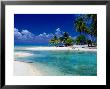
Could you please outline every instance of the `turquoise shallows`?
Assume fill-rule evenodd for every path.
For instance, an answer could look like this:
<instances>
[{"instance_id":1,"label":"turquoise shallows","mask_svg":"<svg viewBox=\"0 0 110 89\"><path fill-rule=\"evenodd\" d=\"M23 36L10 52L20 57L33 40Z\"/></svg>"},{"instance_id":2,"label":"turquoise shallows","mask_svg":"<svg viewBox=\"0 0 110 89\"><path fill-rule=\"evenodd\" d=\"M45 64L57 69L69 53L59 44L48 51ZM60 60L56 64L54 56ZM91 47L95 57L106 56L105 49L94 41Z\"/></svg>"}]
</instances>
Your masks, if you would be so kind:
<instances>
[{"instance_id":1,"label":"turquoise shallows","mask_svg":"<svg viewBox=\"0 0 110 89\"><path fill-rule=\"evenodd\" d=\"M40 51L26 50L22 50L22 48L18 49L20 48L15 47L15 53L18 52L24 52L33 54L33 55L25 57L19 57L15 56L15 60L20 61L26 62L31 64L32 65L33 65L38 69L41 71L44 76L97 76L97 52L82 52L78 51L80 52L74 51L76 52L72 51Z\"/></svg>"}]
</instances>

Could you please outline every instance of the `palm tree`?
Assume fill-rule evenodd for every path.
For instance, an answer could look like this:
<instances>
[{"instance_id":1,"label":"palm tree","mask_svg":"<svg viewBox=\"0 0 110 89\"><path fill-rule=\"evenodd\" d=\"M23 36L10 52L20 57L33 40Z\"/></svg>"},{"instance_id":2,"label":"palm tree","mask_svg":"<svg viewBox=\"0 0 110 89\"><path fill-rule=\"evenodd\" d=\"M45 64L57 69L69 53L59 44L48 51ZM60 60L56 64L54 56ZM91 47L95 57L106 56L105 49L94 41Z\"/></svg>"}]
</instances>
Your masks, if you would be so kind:
<instances>
[{"instance_id":1,"label":"palm tree","mask_svg":"<svg viewBox=\"0 0 110 89\"><path fill-rule=\"evenodd\" d=\"M62 38L66 40L69 36L70 35L66 32L64 32L62 37L64 37Z\"/></svg>"},{"instance_id":2,"label":"palm tree","mask_svg":"<svg viewBox=\"0 0 110 89\"><path fill-rule=\"evenodd\" d=\"M75 21L75 24L74 24L76 28L76 31L79 32L81 33L79 34L84 33L88 33L88 30L86 26L86 23L84 22L82 17L79 17L81 18L77 18Z\"/></svg>"},{"instance_id":3,"label":"palm tree","mask_svg":"<svg viewBox=\"0 0 110 89\"><path fill-rule=\"evenodd\" d=\"M91 46L93 41L94 40L92 40L95 36L96 39L97 35L97 15L95 14L89 14L81 16L80 16L77 18L76 19L74 24L76 28L76 31L80 32L80 35L82 33L86 35L86 34L90 35L92 39L91 39ZM86 23L88 20L89 20L92 19L92 22L90 26L88 27Z\"/></svg>"},{"instance_id":4,"label":"palm tree","mask_svg":"<svg viewBox=\"0 0 110 89\"><path fill-rule=\"evenodd\" d=\"M55 45L56 46L60 43L66 46L69 46L73 44L73 40L66 31L65 33L64 31L63 36L59 37L59 38L56 36L54 36L49 42L51 45Z\"/></svg>"},{"instance_id":5,"label":"palm tree","mask_svg":"<svg viewBox=\"0 0 110 89\"><path fill-rule=\"evenodd\" d=\"M52 45L57 46L60 41L59 40L57 37L58 36L55 36L48 42Z\"/></svg>"},{"instance_id":6,"label":"palm tree","mask_svg":"<svg viewBox=\"0 0 110 89\"><path fill-rule=\"evenodd\" d=\"M76 44L83 45L81 44L86 44L86 37L83 35L79 35L76 39Z\"/></svg>"},{"instance_id":7,"label":"palm tree","mask_svg":"<svg viewBox=\"0 0 110 89\"><path fill-rule=\"evenodd\" d=\"M60 42L63 43L64 38L62 36L60 37L59 38Z\"/></svg>"},{"instance_id":8,"label":"palm tree","mask_svg":"<svg viewBox=\"0 0 110 89\"><path fill-rule=\"evenodd\" d=\"M66 41L65 39L65 46L69 46L73 45L73 40L70 36L69 39L68 37Z\"/></svg>"},{"instance_id":9,"label":"palm tree","mask_svg":"<svg viewBox=\"0 0 110 89\"><path fill-rule=\"evenodd\" d=\"M66 31L65 33L64 31L62 38L63 39L59 38L61 39L65 46L69 46L73 44L73 40Z\"/></svg>"},{"instance_id":10,"label":"palm tree","mask_svg":"<svg viewBox=\"0 0 110 89\"><path fill-rule=\"evenodd\" d=\"M90 19L91 17L92 21L92 24L90 28L91 32L91 36L97 37L97 15L95 14L89 14L86 16Z\"/></svg>"}]
</instances>

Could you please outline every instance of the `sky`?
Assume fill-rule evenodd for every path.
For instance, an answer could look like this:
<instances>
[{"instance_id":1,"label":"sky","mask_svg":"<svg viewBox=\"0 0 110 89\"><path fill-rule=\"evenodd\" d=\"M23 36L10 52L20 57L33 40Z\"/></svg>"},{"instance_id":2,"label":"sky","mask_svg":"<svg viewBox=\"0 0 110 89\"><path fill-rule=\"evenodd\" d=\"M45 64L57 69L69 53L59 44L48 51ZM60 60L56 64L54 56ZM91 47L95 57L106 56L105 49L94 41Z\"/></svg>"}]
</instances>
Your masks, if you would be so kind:
<instances>
[{"instance_id":1,"label":"sky","mask_svg":"<svg viewBox=\"0 0 110 89\"><path fill-rule=\"evenodd\" d=\"M68 32L70 36L74 38L75 36L79 34L76 30L74 26L74 22L75 18L80 14L15 14L14 17L14 41L15 45L20 44L37 44L35 45L39 44L43 45L44 44L48 44L50 39L55 35L59 37L60 36L61 36L63 32Z\"/></svg>"}]
</instances>

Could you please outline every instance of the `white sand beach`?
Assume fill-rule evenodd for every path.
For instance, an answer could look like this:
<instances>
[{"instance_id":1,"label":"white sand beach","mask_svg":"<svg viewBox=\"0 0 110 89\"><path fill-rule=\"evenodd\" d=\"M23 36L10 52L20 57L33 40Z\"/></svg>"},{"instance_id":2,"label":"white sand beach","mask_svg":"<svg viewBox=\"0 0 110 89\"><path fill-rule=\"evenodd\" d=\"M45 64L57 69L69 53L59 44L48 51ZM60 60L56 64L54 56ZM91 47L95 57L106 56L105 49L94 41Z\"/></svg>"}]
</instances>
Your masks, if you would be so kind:
<instances>
[{"instance_id":1,"label":"white sand beach","mask_svg":"<svg viewBox=\"0 0 110 89\"><path fill-rule=\"evenodd\" d=\"M57 50L55 51L60 50L64 50L77 51L97 51L97 48L95 47L89 47L85 45L79 46L81 45L73 45L75 46L63 47L24 47L21 49L26 50L31 50L35 51L40 50Z\"/></svg>"},{"instance_id":2,"label":"white sand beach","mask_svg":"<svg viewBox=\"0 0 110 89\"><path fill-rule=\"evenodd\" d=\"M14 61L14 76L45 76L43 75L47 76L46 75L48 76L49 74L53 75L57 75L61 74L59 70L51 67L51 68L45 65L37 63L30 63L26 62Z\"/></svg>"},{"instance_id":3,"label":"white sand beach","mask_svg":"<svg viewBox=\"0 0 110 89\"><path fill-rule=\"evenodd\" d=\"M33 65L31 63L27 63L18 61L14 61L14 75L17 76L29 76L42 75L40 71Z\"/></svg>"},{"instance_id":4,"label":"white sand beach","mask_svg":"<svg viewBox=\"0 0 110 89\"><path fill-rule=\"evenodd\" d=\"M16 57L28 57L33 55L34 54L23 52L15 52L14 55Z\"/></svg>"}]
</instances>

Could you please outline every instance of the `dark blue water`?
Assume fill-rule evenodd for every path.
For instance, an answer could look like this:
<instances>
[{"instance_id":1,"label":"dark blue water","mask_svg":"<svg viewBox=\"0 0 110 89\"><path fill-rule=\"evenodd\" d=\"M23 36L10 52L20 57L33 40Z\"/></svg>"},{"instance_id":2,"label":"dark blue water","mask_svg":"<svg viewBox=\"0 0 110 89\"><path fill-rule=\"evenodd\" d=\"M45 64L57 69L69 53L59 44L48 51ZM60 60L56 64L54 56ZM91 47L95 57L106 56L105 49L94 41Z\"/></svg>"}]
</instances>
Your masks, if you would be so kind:
<instances>
[{"instance_id":1,"label":"dark blue water","mask_svg":"<svg viewBox=\"0 0 110 89\"><path fill-rule=\"evenodd\" d=\"M16 60L30 63L32 64L33 63L37 65L37 68L39 64L39 69L43 72L47 72L46 75L53 76L54 74L54 76L58 75L62 76L66 75L65 76L71 75L72 76L96 76L97 74L97 53L95 52L81 52L65 51L40 51L26 50L18 49L16 50L15 48L15 52L24 52L33 54L32 56L24 57L15 57ZM44 74L45 76L45 73Z\"/></svg>"}]
</instances>

